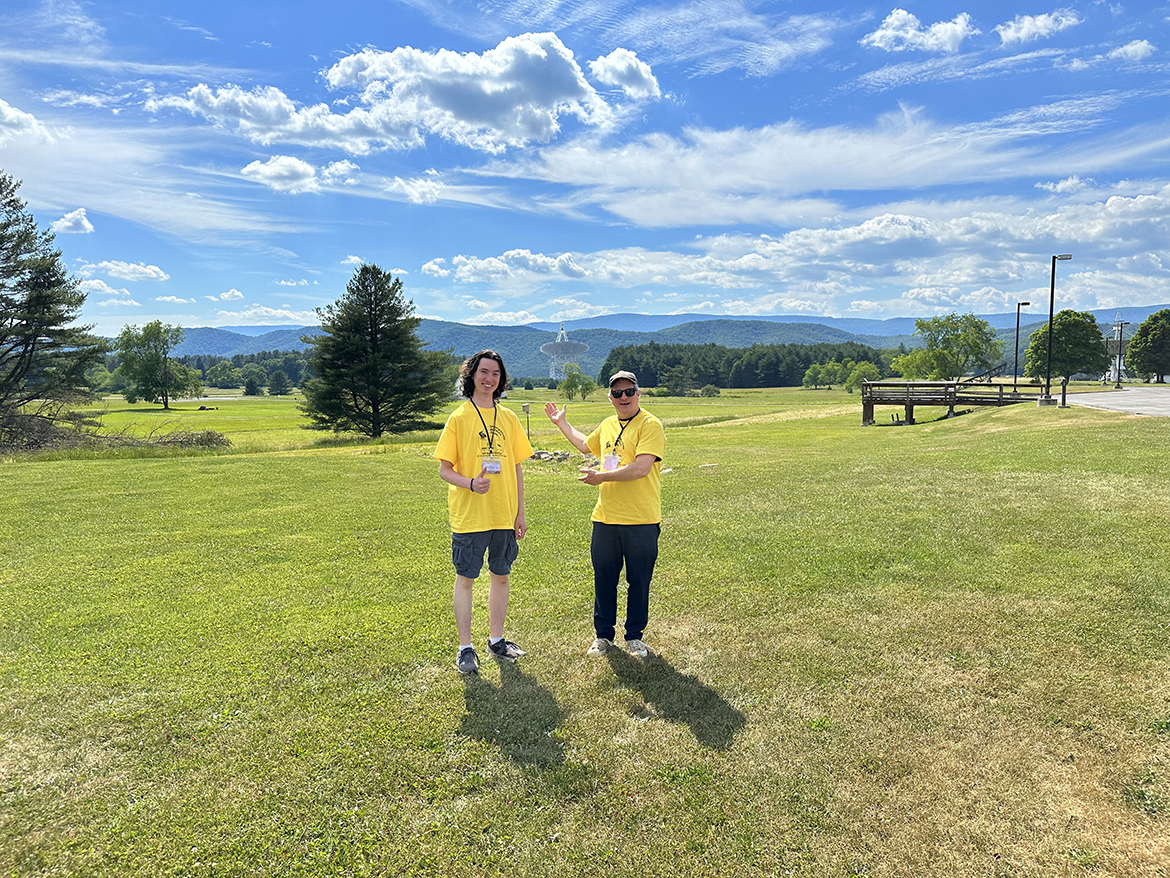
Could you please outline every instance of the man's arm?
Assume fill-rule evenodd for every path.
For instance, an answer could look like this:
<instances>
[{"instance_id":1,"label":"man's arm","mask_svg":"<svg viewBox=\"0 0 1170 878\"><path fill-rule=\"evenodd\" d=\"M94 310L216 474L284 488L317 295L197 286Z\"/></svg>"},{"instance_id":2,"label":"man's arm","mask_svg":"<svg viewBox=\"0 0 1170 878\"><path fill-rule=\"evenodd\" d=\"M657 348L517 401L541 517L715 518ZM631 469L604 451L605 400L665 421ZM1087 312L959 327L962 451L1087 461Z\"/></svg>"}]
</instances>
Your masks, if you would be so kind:
<instances>
[{"instance_id":1,"label":"man's arm","mask_svg":"<svg viewBox=\"0 0 1170 878\"><path fill-rule=\"evenodd\" d=\"M634 481L649 474L654 464L658 458L652 454L638 454L633 462L609 471L601 471L590 469L581 469L579 480L591 485L598 485L604 482L617 482Z\"/></svg>"},{"instance_id":2,"label":"man's arm","mask_svg":"<svg viewBox=\"0 0 1170 878\"><path fill-rule=\"evenodd\" d=\"M569 442L582 453L586 454L590 453L586 436L567 422L567 402L563 409L558 410L556 404L552 402L547 402L545 408L546 415L558 427Z\"/></svg>"}]
</instances>

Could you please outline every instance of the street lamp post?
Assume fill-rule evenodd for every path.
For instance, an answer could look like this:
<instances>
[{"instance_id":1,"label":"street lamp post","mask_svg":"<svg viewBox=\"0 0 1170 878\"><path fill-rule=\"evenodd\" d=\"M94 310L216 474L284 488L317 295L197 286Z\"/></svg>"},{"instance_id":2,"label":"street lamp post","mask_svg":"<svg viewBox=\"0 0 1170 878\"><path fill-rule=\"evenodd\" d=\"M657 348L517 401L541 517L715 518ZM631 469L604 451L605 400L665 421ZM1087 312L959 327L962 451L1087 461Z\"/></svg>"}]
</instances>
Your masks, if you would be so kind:
<instances>
[{"instance_id":1,"label":"street lamp post","mask_svg":"<svg viewBox=\"0 0 1170 878\"><path fill-rule=\"evenodd\" d=\"M1115 382L1115 389L1122 389L1120 378L1121 374L1122 362L1123 336L1123 327L1130 323L1118 319L1117 324L1117 338L1118 346L1116 362Z\"/></svg>"},{"instance_id":2,"label":"street lamp post","mask_svg":"<svg viewBox=\"0 0 1170 878\"><path fill-rule=\"evenodd\" d=\"M1050 291L1050 311L1048 325L1046 380L1044 399L1046 404L1052 404L1051 389L1051 363L1054 305L1056 261L1071 260L1072 254L1052 255Z\"/></svg>"},{"instance_id":3,"label":"street lamp post","mask_svg":"<svg viewBox=\"0 0 1170 878\"><path fill-rule=\"evenodd\" d=\"M1031 302L1017 302L1017 315L1015 335L1014 363L1013 370L1013 394L1017 394L1018 366L1018 350L1019 338L1020 316L1020 308L1023 306L1030 306Z\"/></svg>"}]
</instances>

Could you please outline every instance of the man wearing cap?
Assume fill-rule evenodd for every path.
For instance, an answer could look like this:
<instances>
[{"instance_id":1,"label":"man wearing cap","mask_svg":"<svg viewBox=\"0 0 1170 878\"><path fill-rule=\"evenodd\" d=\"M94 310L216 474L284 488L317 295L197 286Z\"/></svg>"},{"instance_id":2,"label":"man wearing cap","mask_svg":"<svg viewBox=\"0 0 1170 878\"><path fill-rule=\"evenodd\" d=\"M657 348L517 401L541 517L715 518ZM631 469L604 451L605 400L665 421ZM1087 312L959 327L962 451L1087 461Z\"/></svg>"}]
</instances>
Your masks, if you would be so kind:
<instances>
[{"instance_id":1,"label":"man wearing cap","mask_svg":"<svg viewBox=\"0 0 1170 878\"><path fill-rule=\"evenodd\" d=\"M666 439L661 421L640 407L641 390L632 371L617 371L609 380L609 398L616 412L586 436L567 422L567 405L560 409L552 402L546 404L546 414L576 449L601 459L601 469L580 469L579 481L599 487L598 500L592 514L591 558L594 570L595 607L594 614L595 639L587 654L602 655L614 646L618 582L624 565L628 589L624 635L626 647L632 656L645 657L651 652L642 639L648 616L649 587L657 557L661 518L660 470Z\"/></svg>"}]
</instances>

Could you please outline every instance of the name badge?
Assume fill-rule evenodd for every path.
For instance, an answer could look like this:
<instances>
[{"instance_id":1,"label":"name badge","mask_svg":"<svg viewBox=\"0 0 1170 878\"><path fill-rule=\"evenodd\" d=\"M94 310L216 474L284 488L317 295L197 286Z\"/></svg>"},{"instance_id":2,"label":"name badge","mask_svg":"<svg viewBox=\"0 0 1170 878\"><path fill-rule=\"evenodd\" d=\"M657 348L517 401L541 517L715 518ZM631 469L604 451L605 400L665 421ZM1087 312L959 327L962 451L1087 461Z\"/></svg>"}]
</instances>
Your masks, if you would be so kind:
<instances>
[{"instance_id":1,"label":"name badge","mask_svg":"<svg viewBox=\"0 0 1170 878\"><path fill-rule=\"evenodd\" d=\"M602 471L609 471L617 469L619 465L619 457L614 454L606 454L603 463Z\"/></svg>"},{"instance_id":2,"label":"name badge","mask_svg":"<svg viewBox=\"0 0 1170 878\"><path fill-rule=\"evenodd\" d=\"M500 474L502 469L502 462L500 458L493 456L483 457L482 462L487 474Z\"/></svg>"}]
</instances>

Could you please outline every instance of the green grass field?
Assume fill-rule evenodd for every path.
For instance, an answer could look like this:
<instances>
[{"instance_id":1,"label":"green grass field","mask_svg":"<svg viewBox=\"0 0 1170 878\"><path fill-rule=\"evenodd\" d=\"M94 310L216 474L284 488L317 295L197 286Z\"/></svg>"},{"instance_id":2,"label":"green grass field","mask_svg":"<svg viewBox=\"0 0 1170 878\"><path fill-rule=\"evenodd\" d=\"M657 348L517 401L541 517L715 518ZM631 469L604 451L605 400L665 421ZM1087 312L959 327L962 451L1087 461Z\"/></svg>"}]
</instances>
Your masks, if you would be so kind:
<instances>
[{"instance_id":1,"label":"green grass field","mask_svg":"<svg viewBox=\"0 0 1170 878\"><path fill-rule=\"evenodd\" d=\"M112 399L99 406L108 431L222 430L235 444L229 451L153 457L69 456L0 459L0 874L16 876L164 875L661 876L1162 876L1170 874L1170 498L1165 420L1086 410L1013 406L910 427L861 427L857 395L789 390L727 392L712 400L643 399L668 427L663 534L646 638L659 658L585 657L592 636L588 522L596 491L574 481L577 461L526 465L528 534L514 573L507 634L531 653L512 667L486 661L478 678L456 673L447 509L429 432L375 444L303 430L294 399L199 400L165 412ZM571 450L542 414L546 392L513 392L509 407L530 401L534 447ZM574 424L589 428L610 409L602 397L569 407ZM486 576L476 594L476 646L486 638Z\"/></svg>"}]
</instances>

